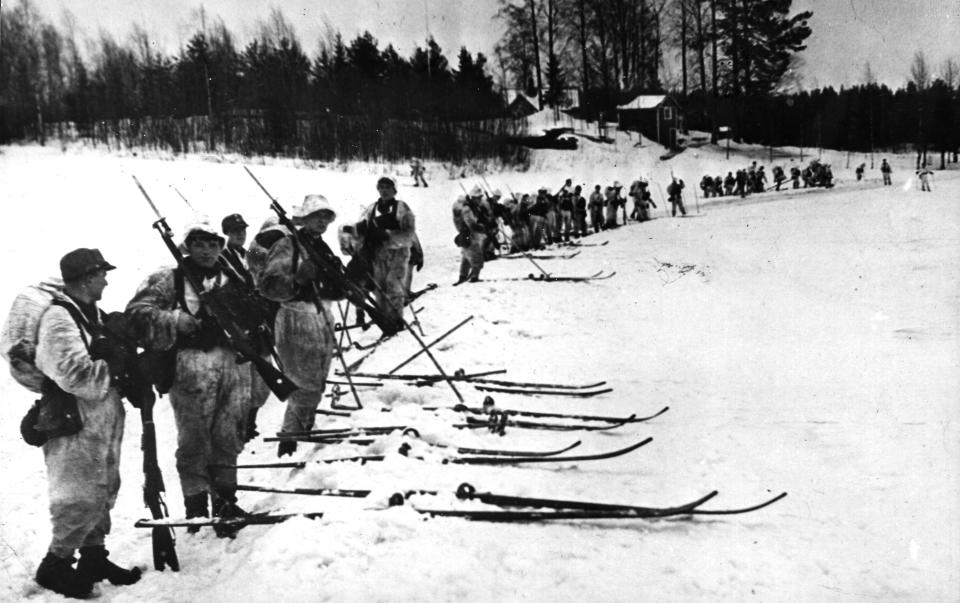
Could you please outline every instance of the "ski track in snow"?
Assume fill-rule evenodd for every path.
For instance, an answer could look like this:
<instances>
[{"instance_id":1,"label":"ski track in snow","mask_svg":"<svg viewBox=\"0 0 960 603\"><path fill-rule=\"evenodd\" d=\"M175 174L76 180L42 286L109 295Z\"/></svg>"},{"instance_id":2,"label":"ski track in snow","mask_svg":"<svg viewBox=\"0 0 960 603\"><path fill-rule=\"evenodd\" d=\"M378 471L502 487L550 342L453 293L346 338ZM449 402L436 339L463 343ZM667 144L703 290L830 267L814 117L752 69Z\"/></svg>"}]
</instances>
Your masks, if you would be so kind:
<instances>
[{"instance_id":1,"label":"ski track in snow","mask_svg":"<svg viewBox=\"0 0 960 603\"><path fill-rule=\"evenodd\" d=\"M960 181L955 172L937 172L932 195L918 192L909 179L912 157L892 158L895 187L878 187L879 171L869 171L867 183L840 181L836 189L755 195L743 200L701 200L697 219L670 219L654 185L655 220L591 236L586 242L611 241L606 247L585 247L575 259L537 261L556 276L617 271L613 279L586 284L497 281L535 271L525 260L490 262L478 284L453 288L459 263L450 216L451 200L479 177L450 180L433 164L430 189L401 186L400 195L414 209L427 260L413 287L436 281L441 287L417 301L428 342L471 314L476 317L434 349L446 372L508 369L499 379L575 383L606 380L614 392L594 398L526 397L493 393L500 407L624 416L672 409L652 421L603 432L554 432L508 429L506 436L452 429L456 413L426 414L418 406L456 403L446 384L421 389L393 381L362 394L366 409L349 419L319 416L318 427L404 423L418 427L425 439L464 446L524 449L553 449L583 439L578 454L613 450L652 435L654 442L628 455L603 461L507 467L441 465L442 452L414 443L427 461L397 456L398 433L370 447L300 445L298 460L387 452L384 463L312 465L303 470L240 471L240 483L286 487L370 488L367 500L240 492L241 505L250 510L325 511L325 518L245 528L234 541L176 531L181 573L148 571L134 587L100 586L101 600L208 601L498 601L877 600L954 601L960 594L958 295L960 263ZM235 163L21 146L0 148L4 208L0 244L7 260L0 304L5 309L22 287L56 272L60 255L78 246L97 246L115 266L101 307L121 309L145 275L171 260L152 228L152 215L129 177L136 173L177 231L192 215L168 185L174 185L215 220L238 210L254 227L269 215L268 201ZM3 372L0 378L0 455L5 480L0 492L0 600L60 601L31 580L50 538L43 454L21 442L16 427L33 398ZM421 488L447 490L443 497L415 497L409 502L431 508L472 507L451 494L464 481L483 491L668 507L719 490L705 508L748 506L785 490L790 496L767 509L742 516L513 525L422 518L408 507L384 509L392 491ZM767 158L763 149L742 147L728 162L717 148L691 149L662 164L655 144L636 149L621 134L616 146L582 142L579 152L536 151L529 171L486 174L490 185L517 192L559 187L568 173L586 187L648 176L665 186L671 170L687 182L686 208L696 215L692 189L706 170L714 176ZM362 206L375 200L375 177L384 171L406 176L406 166L360 165L306 169L292 161L247 164L288 210L307 193L325 193L340 215L326 237L335 246L335 226L356 219ZM148 512L142 507L138 416L127 413L121 490L108 543L113 561L151 565L150 534L131 525ZM161 464L172 516L184 515L174 460L175 435L170 405L163 398L156 409ZM401 336L383 344L360 369L385 373L417 350L412 338ZM275 446L258 440L248 445L239 462L273 462ZM280 424L283 406L272 398L259 416L264 436ZM434 368L423 355L400 372L433 373ZM457 382L467 402L478 406L484 394ZM845 155L824 153L842 178ZM372 342L375 330L354 336Z\"/></svg>"}]
</instances>

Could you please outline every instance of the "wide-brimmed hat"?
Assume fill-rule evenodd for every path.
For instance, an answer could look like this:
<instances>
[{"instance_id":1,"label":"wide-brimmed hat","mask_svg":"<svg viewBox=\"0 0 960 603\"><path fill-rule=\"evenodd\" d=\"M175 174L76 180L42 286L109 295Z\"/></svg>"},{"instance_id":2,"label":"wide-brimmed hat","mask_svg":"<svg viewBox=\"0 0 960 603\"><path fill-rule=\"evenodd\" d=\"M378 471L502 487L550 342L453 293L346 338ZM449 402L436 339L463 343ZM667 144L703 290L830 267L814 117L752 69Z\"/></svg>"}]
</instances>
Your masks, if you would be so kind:
<instances>
[{"instance_id":1,"label":"wide-brimmed hat","mask_svg":"<svg viewBox=\"0 0 960 603\"><path fill-rule=\"evenodd\" d=\"M263 222L258 233L253 237L256 244L264 248L269 249L278 240L290 233L289 229L279 223L279 219L277 215L272 215Z\"/></svg>"},{"instance_id":2,"label":"wide-brimmed hat","mask_svg":"<svg viewBox=\"0 0 960 603\"><path fill-rule=\"evenodd\" d=\"M330 214L331 220L336 218L336 214L329 202L323 195L317 194L309 194L305 196L303 203L294 207L291 213L293 218L303 219L317 212L326 212Z\"/></svg>"},{"instance_id":3,"label":"wide-brimmed hat","mask_svg":"<svg viewBox=\"0 0 960 603\"><path fill-rule=\"evenodd\" d=\"M185 245L194 240L216 240L221 246L225 244L225 240L221 235L211 224L208 218L203 217L187 224L184 229L184 237L183 242Z\"/></svg>"},{"instance_id":4,"label":"wide-brimmed hat","mask_svg":"<svg viewBox=\"0 0 960 603\"><path fill-rule=\"evenodd\" d=\"M79 248L64 255L60 261L61 278L65 281L72 281L101 270L109 271L116 268L104 259L100 251L95 248Z\"/></svg>"}]
</instances>

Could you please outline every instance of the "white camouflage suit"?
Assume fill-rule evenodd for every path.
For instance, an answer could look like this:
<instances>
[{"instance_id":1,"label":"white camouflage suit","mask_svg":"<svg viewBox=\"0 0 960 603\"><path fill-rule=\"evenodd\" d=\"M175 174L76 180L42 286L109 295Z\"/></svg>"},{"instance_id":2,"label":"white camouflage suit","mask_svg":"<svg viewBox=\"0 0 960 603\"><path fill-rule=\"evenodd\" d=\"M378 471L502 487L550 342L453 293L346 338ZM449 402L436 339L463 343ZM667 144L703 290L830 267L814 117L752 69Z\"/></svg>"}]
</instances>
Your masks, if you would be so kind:
<instances>
[{"instance_id":1,"label":"white camouflage suit","mask_svg":"<svg viewBox=\"0 0 960 603\"><path fill-rule=\"evenodd\" d=\"M49 551L60 558L70 558L77 548L102 545L111 528L110 512L114 505L120 485L119 463L125 413L120 396L112 385L107 361L91 359L79 327L65 308L54 305L46 310L39 323L36 366L63 390L76 396L83 427L78 434L50 439L43 446L49 484L49 502L53 533ZM87 342L91 342L91 334L83 332ZM62 300L70 300L65 296L57 296Z\"/></svg>"},{"instance_id":2,"label":"white camouflage suit","mask_svg":"<svg viewBox=\"0 0 960 603\"><path fill-rule=\"evenodd\" d=\"M248 413L251 402L251 372L248 365L238 365L236 352L225 345L216 345L208 350L185 347L177 351L175 379L169 394L177 426L178 438L176 462L184 498L200 493L236 489L236 469L208 469L209 464L234 465L243 447ZM128 305L125 311L146 334L142 343L145 348L158 351L169 350L178 344L177 324L180 314L185 311L196 314L200 308L199 298L188 282L184 282L184 311L176 298L176 289L173 268L158 271L147 278ZM221 272L218 277L203 282L206 289L225 284L226 278Z\"/></svg>"},{"instance_id":3,"label":"white camouflage suit","mask_svg":"<svg viewBox=\"0 0 960 603\"><path fill-rule=\"evenodd\" d=\"M313 428L317 408L321 400L336 345L333 329L335 322L330 310L331 301L322 299L318 310L316 295L300 290L295 281L294 244L293 237L285 236L271 246L264 266L258 277L260 292L265 298L281 303L274 326L276 348L285 373L299 388L287 398L282 431L307 431ZM298 264L308 258L302 246L297 253Z\"/></svg>"},{"instance_id":4,"label":"white camouflage suit","mask_svg":"<svg viewBox=\"0 0 960 603\"><path fill-rule=\"evenodd\" d=\"M381 230L383 239L369 248L373 281L375 285L373 290L378 305L389 322L399 325L402 319L407 293L408 274L411 269L410 263L411 247L414 243L415 236L415 218L413 212L406 203L400 200L395 200L396 205L395 216L397 228ZM374 203L362 212L361 221L369 225L383 217L378 208L378 203Z\"/></svg>"}]
</instances>

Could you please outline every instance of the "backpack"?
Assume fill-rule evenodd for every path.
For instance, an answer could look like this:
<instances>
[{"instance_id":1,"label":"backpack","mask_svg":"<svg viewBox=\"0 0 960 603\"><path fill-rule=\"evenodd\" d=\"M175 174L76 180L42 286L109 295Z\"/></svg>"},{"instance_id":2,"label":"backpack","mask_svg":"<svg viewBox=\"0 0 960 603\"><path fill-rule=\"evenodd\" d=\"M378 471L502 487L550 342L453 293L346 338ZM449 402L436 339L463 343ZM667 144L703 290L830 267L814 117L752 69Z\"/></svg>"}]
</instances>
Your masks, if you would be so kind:
<instances>
[{"instance_id":1,"label":"backpack","mask_svg":"<svg viewBox=\"0 0 960 603\"><path fill-rule=\"evenodd\" d=\"M51 306L55 299L63 297L63 281L58 278L51 278L34 285L28 286L15 298L0 334L0 354L10 365L11 376L22 386L34 393L42 393L41 388L45 377L35 365L35 361L39 323L46 310Z\"/></svg>"}]
</instances>

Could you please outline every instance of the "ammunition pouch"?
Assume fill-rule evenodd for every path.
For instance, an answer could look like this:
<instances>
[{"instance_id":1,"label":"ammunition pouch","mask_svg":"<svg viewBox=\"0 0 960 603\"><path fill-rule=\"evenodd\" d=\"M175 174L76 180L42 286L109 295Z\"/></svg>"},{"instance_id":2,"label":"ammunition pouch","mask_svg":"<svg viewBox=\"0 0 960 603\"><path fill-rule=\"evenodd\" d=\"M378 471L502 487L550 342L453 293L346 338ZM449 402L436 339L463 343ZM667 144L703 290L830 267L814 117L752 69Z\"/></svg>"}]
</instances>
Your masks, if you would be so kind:
<instances>
[{"instance_id":1,"label":"ammunition pouch","mask_svg":"<svg viewBox=\"0 0 960 603\"><path fill-rule=\"evenodd\" d=\"M47 377L43 382L41 388L41 398L34 403L21 422L21 435L28 444L35 446L40 446L52 439L59 437L74 435L82 430L83 424L80 414L76 397L63 390Z\"/></svg>"}]
</instances>

